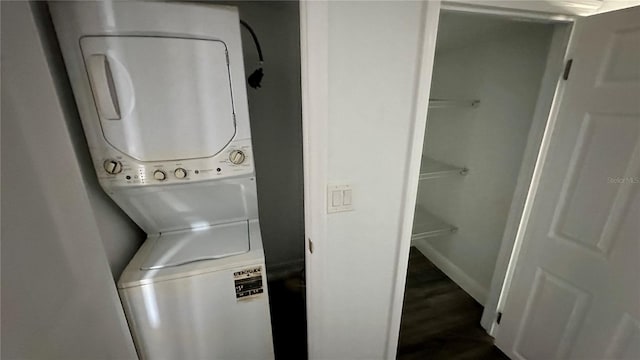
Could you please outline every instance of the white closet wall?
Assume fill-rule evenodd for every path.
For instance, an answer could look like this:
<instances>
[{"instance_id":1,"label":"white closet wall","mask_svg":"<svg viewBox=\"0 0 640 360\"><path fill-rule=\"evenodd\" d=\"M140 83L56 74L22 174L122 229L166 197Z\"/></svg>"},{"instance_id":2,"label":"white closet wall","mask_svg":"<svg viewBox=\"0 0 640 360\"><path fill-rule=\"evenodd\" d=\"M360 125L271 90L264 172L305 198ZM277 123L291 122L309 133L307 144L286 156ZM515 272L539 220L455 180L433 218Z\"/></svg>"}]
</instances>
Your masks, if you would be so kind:
<instances>
[{"instance_id":1,"label":"white closet wall","mask_svg":"<svg viewBox=\"0 0 640 360\"><path fill-rule=\"evenodd\" d=\"M308 214L307 236L313 241L313 254L307 254L308 283L309 357L315 359L382 359L395 356L395 341L389 341L395 286L395 272L399 267L397 254L406 196L408 145L413 137L418 66L423 56L421 32L428 11L437 11L437 5L425 2L311 2L301 2L303 70L305 121L306 150L305 165L306 169L305 186L309 196L304 198ZM353 188L353 211L327 214L326 184L351 184Z\"/></svg>"},{"instance_id":2,"label":"white closet wall","mask_svg":"<svg viewBox=\"0 0 640 360\"><path fill-rule=\"evenodd\" d=\"M469 168L468 175L424 180L420 184L417 204L459 229L451 235L416 240L416 245L441 269L481 303L485 302L513 195L537 99L553 28L544 24L517 22L490 17L455 13L444 13L441 18L431 93L431 98L446 99L478 99L481 103L476 107L429 109L424 155L446 163Z\"/></svg>"},{"instance_id":3,"label":"white closet wall","mask_svg":"<svg viewBox=\"0 0 640 360\"><path fill-rule=\"evenodd\" d=\"M106 212L96 208L90 197L91 189L84 180L72 133L68 129L45 46L45 42L38 30L38 19L33 8L42 5L26 2L2 2L2 73L2 139L2 229L2 310L2 346L0 358L8 359L138 359L110 269L105 234L101 232L100 223L112 218L97 219ZM127 247L121 243L112 248Z\"/></svg>"},{"instance_id":4,"label":"white closet wall","mask_svg":"<svg viewBox=\"0 0 640 360\"><path fill-rule=\"evenodd\" d=\"M74 149L75 156L80 167L82 181L87 192L113 277L117 279L142 243L146 236L142 230L107 196L98 183L75 102L55 33L46 4L42 2L31 3L31 7L41 39L43 49L63 116L64 122Z\"/></svg>"}]
</instances>

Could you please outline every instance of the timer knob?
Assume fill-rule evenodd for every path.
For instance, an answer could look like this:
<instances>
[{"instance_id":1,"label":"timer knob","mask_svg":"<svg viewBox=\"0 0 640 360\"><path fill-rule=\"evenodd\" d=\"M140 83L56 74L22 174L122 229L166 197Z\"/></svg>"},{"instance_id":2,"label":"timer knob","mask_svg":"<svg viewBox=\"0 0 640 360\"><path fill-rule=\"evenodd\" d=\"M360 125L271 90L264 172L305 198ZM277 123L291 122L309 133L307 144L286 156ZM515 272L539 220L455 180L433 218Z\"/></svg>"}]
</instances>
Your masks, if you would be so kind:
<instances>
[{"instance_id":1,"label":"timer knob","mask_svg":"<svg viewBox=\"0 0 640 360\"><path fill-rule=\"evenodd\" d=\"M246 159L246 155L240 150L232 150L229 156L229 160L234 164L237 165L242 164L245 160Z\"/></svg>"},{"instance_id":2,"label":"timer knob","mask_svg":"<svg viewBox=\"0 0 640 360\"><path fill-rule=\"evenodd\" d=\"M103 164L103 166L106 172L113 175L118 174L123 171L122 170L122 166L121 162L113 159L107 159Z\"/></svg>"},{"instance_id":3,"label":"timer knob","mask_svg":"<svg viewBox=\"0 0 640 360\"><path fill-rule=\"evenodd\" d=\"M167 180L166 179L166 174L164 171L160 170L157 170L153 172L154 179L161 181Z\"/></svg>"},{"instance_id":4,"label":"timer knob","mask_svg":"<svg viewBox=\"0 0 640 360\"><path fill-rule=\"evenodd\" d=\"M175 168L174 174L176 177L177 178L182 179L186 177L187 176L187 172L185 169L181 168L177 168L176 170Z\"/></svg>"}]
</instances>

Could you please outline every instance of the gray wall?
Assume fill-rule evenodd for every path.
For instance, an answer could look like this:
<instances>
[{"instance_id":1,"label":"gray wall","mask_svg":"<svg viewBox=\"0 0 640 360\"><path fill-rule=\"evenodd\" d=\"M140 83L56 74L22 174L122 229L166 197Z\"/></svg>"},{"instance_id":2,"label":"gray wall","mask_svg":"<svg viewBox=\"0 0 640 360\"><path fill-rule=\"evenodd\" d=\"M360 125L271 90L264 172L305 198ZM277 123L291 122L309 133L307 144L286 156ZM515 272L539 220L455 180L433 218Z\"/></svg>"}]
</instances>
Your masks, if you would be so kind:
<instances>
[{"instance_id":1,"label":"gray wall","mask_svg":"<svg viewBox=\"0 0 640 360\"><path fill-rule=\"evenodd\" d=\"M291 1L265 1L249 2L226 2L238 7L241 19L245 20L255 31L260 42L265 60L264 68L265 76L260 89L247 88L257 175L259 213L267 266L271 274L301 268L304 262L304 227L301 106L299 22L299 3ZM246 76L250 75L258 66L258 56L249 32L242 29L243 46Z\"/></svg>"},{"instance_id":2,"label":"gray wall","mask_svg":"<svg viewBox=\"0 0 640 360\"><path fill-rule=\"evenodd\" d=\"M103 211L95 207L89 195L93 190L85 184L76 152L57 93L38 30L28 2L1 2L2 60L1 136L2 172L2 226L1 279L2 283L1 316L2 347L1 354L2 359L136 359L136 354L114 283L97 221Z\"/></svg>"}]
</instances>

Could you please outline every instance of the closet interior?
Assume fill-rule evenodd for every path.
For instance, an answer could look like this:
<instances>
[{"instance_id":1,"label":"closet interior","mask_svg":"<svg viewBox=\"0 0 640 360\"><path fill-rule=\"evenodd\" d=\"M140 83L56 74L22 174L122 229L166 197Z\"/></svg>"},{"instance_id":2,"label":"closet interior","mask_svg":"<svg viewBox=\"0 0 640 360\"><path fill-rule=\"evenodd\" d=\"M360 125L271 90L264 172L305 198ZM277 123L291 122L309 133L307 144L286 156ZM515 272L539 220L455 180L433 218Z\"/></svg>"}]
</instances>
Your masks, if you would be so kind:
<instances>
[{"instance_id":1,"label":"closet interior","mask_svg":"<svg viewBox=\"0 0 640 360\"><path fill-rule=\"evenodd\" d=\"M553 63L552 51L558 52L559 32L566 32L565 25L493 15L454 11L441 11L430 95L412 237L412 258L419 253L481 306L487 302L501 245L505 236L514 236L519 222L558 78L554 72L562 69L562 64ZM401 332L400 351L407 340L401 337L412 336L417 342L419 331L420 317L433 316L420 311L433 305L433 291L421 287L420 282L410 277L421 277L410 260ZM479 317L472 321L479 327Z\"/></svg>"}]
</instances>

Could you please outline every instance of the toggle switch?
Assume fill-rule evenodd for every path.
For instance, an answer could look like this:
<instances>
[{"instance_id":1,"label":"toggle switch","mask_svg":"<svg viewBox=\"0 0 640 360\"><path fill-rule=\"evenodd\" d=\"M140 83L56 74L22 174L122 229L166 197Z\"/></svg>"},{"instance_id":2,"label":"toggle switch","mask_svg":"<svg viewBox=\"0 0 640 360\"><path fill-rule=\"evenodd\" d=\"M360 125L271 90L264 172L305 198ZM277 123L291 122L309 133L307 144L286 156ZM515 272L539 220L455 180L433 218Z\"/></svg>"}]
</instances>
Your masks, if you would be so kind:
<instances>
[{"instance_id":1,"label":"toggle switch","mask_svg":"<svg viewBox=\"0 0 640 360\"><path fill-rule=\"evenodd\" d=\"M350 206L352 202L352 190L350 189L346 190L343 190L342 193L342 204L346 206Z\"/></svg>"},{"instance_id":2,"label":"toggle switch","mask_svg":"<svg viewBox=\"0 0 640 360\"><path fill-rule=\"evenodd\" d=\"M347 211L353 211L353 192L351 184L340 184L338 185L328 185L327 190L327 212L331 213Z\"/></svg>"},{"instance_id":3,"label":"toggle switch","mask_svg":"<svg viewBox=\"0 0 640 360\"><path fill-rule=\"evenodd\" d=\"M343 203L343 191L341 190L333 190L331 195L332 197L332 206L335 207L341 206Z\"/></svg>"}]
</instances>

